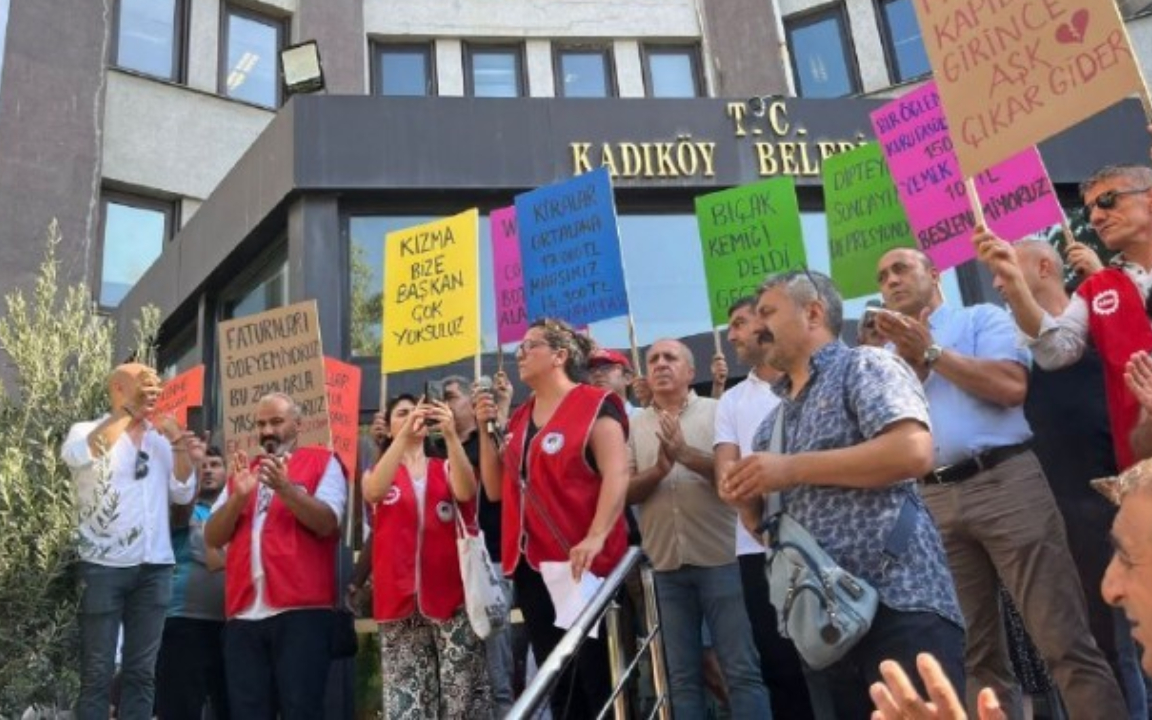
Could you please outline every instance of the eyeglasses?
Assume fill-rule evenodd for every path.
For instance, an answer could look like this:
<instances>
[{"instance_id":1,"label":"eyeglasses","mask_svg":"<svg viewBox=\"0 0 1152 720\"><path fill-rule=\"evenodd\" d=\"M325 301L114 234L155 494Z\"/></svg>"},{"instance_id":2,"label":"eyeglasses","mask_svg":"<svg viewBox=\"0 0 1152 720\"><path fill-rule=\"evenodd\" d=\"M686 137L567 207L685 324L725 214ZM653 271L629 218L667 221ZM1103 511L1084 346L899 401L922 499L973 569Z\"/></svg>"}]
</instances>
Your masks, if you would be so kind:
<instances>
[{"instance_id":1,"label":"eyeglasses","mask_svg":"<svg viewBox=\"0 0 1152 720\"><path fill-rule=\"evenodd\" d=\"M549 346L548 342L544 340L523 340L517 347L517 354L525 354L538 347L545 346Z\"/></svg>"},{"instance_id":2,"label":"eyeglasses","mask_svg":"<svg viewBox=\"0 0 1152 720\"><path fill-rule=\"evenodd\" d=\"M1111 190L1100 193L1093 202L1085 204L1082 211L1085 222L1090 222L1093 209L1098 207L1103 210L1110 210L1115 208L1119 197L1138 194L1146 192L1152 188L1152 187L1144 187L1144 188L1121 190Z\"/></svg>"},{"instance_id":3,"label":"eyeglasses","mask_svg":"<svg viewBox=\"0 0 1152 720\"><path fill-rule=\"evenodd\" d=\"M150 458L148 454L143 451L138 451L135 463L135 471L134 476L136 480L142 480L147 476L149 468L148 463Z\"/></svg>"}]
</instances>

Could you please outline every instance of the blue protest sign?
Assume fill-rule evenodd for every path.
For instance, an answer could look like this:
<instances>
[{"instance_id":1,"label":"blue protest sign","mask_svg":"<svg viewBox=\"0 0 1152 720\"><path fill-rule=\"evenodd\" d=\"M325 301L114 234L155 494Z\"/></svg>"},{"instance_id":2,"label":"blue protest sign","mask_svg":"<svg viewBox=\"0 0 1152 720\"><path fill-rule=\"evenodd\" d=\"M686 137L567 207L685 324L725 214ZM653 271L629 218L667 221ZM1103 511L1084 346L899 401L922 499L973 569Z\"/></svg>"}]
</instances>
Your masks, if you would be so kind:
<instances>
[{"instance_id":1,"label":"blue protest sign","mask_svg":"<svg viewBox=\"0 0 1152 720\"><path fill-rule=\"evenodd\" d=\"M628 306L612 187L607 170L600 168L562 183L536 189L515 198L527 316L530 321L543 316L559 318L578 326L628 314Z\"/></svg>"}]
</instances>

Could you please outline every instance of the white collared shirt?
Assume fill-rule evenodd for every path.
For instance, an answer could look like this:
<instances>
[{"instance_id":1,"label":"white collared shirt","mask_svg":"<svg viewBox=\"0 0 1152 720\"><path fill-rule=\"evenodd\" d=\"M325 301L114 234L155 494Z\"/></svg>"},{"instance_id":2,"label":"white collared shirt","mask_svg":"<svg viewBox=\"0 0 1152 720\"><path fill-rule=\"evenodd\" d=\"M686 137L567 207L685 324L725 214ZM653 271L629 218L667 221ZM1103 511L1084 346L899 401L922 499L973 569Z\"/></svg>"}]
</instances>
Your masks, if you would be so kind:
<instances>
[{"instance_id":1,"label":"white collared shirt","mask_svg":"<svg viewBox=\"0 0 1152 720\"><path fill-rule=\"evenodd\" d=\"M723 444L734 444L739 447L740 457L747 457L753 453L753 440L759 426L780 400L772 391L770 383L759 378L753 369L742 382L724 392L720 399L716 414L714 447ZM764 546L751 535L739 520L736 524L736 555L764 554Z\"/></svg>"},{"instance_id":2,"label":"white collared shirt","mask_svg":"<svg viewBox=\"0 0 1152 720\"><path fill-rule=\"evenodd\" d=\"M148 422L140 446L136 447L127 432L121 435L104 458L93 458L88 445L89 435L109 416L105 415L97 420L73 424L62 446L61 456L72 472L75 485L78 513L80 559L85 561L112 567L129 567L141 564L174 564L169 525L169 504L186 505L193 500L197 486L195 471L182 483L175 478L173 451L168 440ZM136 480L138 456L142 470L146 464L146 475Z\"/></svg>"},{"instance_id":3,"label":"white collared shirt","mask_svg":"<svg viewBox=\"0 0 1152 720\"><path fill-rule=\"evenodd\" d=\"M275 492L266 485L258 483L256 487L257 499L257 511L253 521L251 537L251 569L255 591L255 598L252 604L235 615L232 619L245 620L262 620L296 608L273 608L266 603L266 579L262 559L262 536L268 508ZM333 511L339 525L342 518L347 497L347 482L336 456L332 455L313 496ZM229 494L226 484L212 507L213 514L227 502Z\"/></svg>"}]
</instances>

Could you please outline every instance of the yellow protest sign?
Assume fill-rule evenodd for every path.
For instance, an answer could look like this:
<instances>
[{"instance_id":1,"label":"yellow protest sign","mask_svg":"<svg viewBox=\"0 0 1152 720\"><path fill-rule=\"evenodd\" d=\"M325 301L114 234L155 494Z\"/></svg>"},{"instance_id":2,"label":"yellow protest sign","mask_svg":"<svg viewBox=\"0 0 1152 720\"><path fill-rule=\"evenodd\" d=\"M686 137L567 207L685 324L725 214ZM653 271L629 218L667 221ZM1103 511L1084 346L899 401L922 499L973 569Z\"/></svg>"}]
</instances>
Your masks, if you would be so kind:
<instances>
[{"instance_id":1,"label":"yellow protest sign","mask_svg":"<svg viewBox=\"0 0 1152 720\"><path fill-rule=\"evenodd\" d=\"M385 239L382 372L389 373L441 365L474 355L478 352L480 339L480 291L479 274L478 211L473 209L452 217L387 234Z\"/></svg>"},{"instance_id":2,"label":"yellow protest sign","mask_svg":"<svg viewBox=\"0 0 1152 720\"><path fill-rule=\"evenodd\" d=\"M316 445L330 447L331 442L326 379L316 301L311 300L223 322L218 325L218 337L225 446L228 454L236 450L259 453L259 441L255 424L255 409L260 398L272 392L281 392L291 397L302 411L297 446Z\"/></svg>"},{"instance_id":3,"label":"yellow protest sign","mask_svg":"<svg viewBox=\"0 0 1152 720\"><path fill-rule=\"evenodd\" d=\"M964 177L972 177L1135 93L1146 91L1115 0L915 0L914 6Z\"/></svg>"}]
</instances>

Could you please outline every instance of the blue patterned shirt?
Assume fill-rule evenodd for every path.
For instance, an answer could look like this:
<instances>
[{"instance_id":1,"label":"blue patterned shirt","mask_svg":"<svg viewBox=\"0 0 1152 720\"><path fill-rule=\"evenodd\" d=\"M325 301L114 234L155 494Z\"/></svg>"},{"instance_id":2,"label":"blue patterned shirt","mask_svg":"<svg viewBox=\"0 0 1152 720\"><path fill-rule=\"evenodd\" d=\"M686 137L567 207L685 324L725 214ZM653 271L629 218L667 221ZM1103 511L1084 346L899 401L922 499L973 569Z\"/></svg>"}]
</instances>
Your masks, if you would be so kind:
<instances>
[{"instance_id":1,"label":"blue patterned shirt","mask_svg":"<svg viewBox=\"0 0 1152 720\"><path fill-rule=\"evenodd\" d=\"M908 479L884 488L866 489L805 485L783 492L784 508L806 528L836 562L877 589L882 603L895 610L934 612L963 628L963 622L940 536L918 492L915 480ZM876 436L898 421L912 419L930 428L927 403L921 384L905 363L883 349L864 347L853 349L836 340L819 349L810 360L811 377L796 399L789 398L791 385L787 376L772 386L783 402L763 420L753 443L757 451L767 451L777 413L784 412L783 451L788 454L836 449L856 445ZM907 497L917 508L915 529L900 560L885 567L882 550Z\"/></svg>"}]
</instances>

